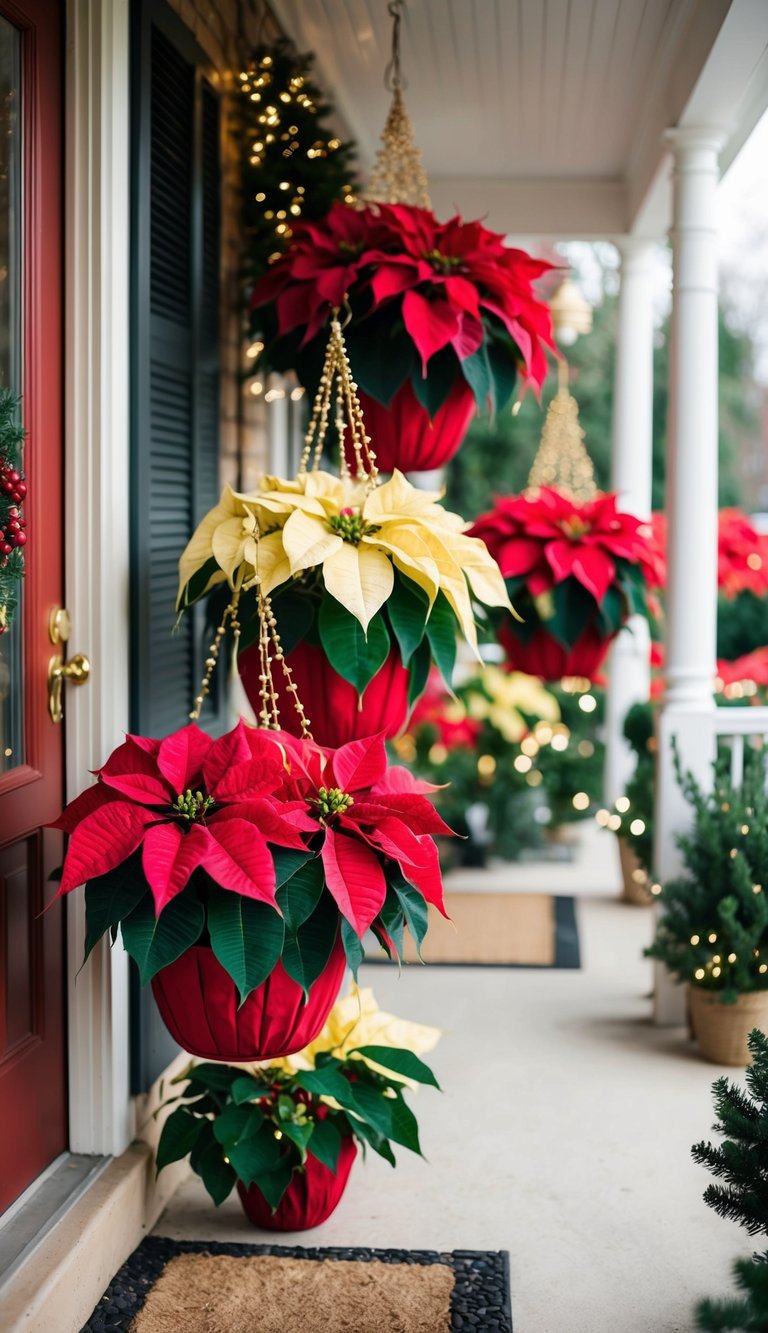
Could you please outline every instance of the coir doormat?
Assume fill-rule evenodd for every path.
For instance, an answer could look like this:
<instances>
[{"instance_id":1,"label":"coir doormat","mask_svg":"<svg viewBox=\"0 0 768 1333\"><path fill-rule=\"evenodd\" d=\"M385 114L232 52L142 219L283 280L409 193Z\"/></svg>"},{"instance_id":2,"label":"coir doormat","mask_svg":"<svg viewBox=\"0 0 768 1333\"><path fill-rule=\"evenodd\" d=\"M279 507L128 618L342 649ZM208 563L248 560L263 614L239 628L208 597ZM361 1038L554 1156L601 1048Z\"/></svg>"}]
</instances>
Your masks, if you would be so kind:
<instances>
[{"instance_id":1,"label":"coir doormat","mask_svg":"<svg viewBox=\"0 0 768 1333\"><path fill-rule=\"evenodd\" d=\"M434 1251L295 1247L179 1241L152 1236L145 1239L116 1275L81 1333L229 1333L439 1333L475 1329L490 1333L512 1333L507 1252L503 1251Z\"/></svg>"},{"instance_id":2,"label":"coir doormat","mask_svg":"<svg viewBox=\"0 0 768 1333\"><path fill-rule=\"evenodd\" d=\"M429 928L422 947L423 961L432 965L563 968L580 968L580 950L574 898L541 894L448 891L445 895L446 908L451 919L447 920L433 908L429 908ZM410 935L406 934L405 961L417 961L416 949ZM368 962L388 961L379 950L365 958Z\"/></svg>"}]
</instances>

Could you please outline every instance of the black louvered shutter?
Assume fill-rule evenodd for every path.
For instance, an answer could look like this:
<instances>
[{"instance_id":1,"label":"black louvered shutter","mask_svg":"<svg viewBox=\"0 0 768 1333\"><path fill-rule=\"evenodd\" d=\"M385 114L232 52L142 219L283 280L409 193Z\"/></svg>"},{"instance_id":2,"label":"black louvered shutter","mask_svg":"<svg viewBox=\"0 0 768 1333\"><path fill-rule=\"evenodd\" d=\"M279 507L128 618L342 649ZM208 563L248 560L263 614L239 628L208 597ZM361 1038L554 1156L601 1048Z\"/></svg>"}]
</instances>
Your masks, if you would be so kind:
<instances>
[{"instance_id":1,"label":"black louvered shutter","mask_svg":"<svg viewBox=\"0 0 768 1333\"><path fill-rule=\"evenodd\" d=\"M171 10L159 0L134 5L134 63L132 119L132 448L131 727L140 734L161 737L185 723L204 668L206 633L203 609L195 608L175 627L178 558L198 521L218 499L219 427L220 157L219 144L219 101L196 43ZM144 1090L173 1057L176 1049L162 1025L149 992L140 992L134 977L132 1082L134 1091ZM220 679L203 720L207 730L221 730L224 701Z\"/></svg>"}]
</instances>

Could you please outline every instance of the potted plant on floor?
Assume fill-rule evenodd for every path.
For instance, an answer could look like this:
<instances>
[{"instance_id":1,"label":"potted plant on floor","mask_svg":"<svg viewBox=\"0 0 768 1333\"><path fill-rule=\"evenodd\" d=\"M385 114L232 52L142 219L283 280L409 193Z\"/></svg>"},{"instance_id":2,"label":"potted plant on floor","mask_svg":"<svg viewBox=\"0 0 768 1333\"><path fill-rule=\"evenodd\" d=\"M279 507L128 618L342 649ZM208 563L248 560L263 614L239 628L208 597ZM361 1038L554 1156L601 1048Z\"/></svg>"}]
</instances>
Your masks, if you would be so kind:
<instances>
[{"instance_id":1,"label":"potted plant on floor","mask_svg":"<svg viewBox=\"0 0 768 1333\"><path fill-rule=\"evenodd\" d=\"M678 779L695 814L692 830L679 840L685 873L662 886L661 900L663 911L649 956L659 959L689 989L692 1029L703 1055L716 1063L742 1065L747 1061L747 1034L757 1025L768 1028L768 810L762 752L746 763L742 788L736 789L719 764L715 765L713 790L706 794L690 773L683 775L678 761Z\"/></svg>"},{"instance_id":2,"label":"potted plant on floor","mask_svg":"<svg viewBox=\"0 0 768 1333\"><path fill-rule=\"evenodd\" d=\"M651 873L653 850L653 814L656 746L652 704L647 702L633 705L629 710L624 721L623 733L636 757L634 771L626 786L625 793L616 800L612 809L601 808L595 817L599 825L615 834L618 841L623 882L622 900L636 906L648 906L653 900Z\"/></svg>"},{"instance_id":3,"label":"potted plant on floor","mask_svg":"<svg viewBox=\"0 0 768 1333\"><path fill-rule=\"evenodd\" d=\"M768 1037L756 1028L748 1036L748 1052L752 1063L746 1071L746 1089L720 1077L712 1086L716 1118L714 1129L723 1137L722 1143L700 1142L692 1148L693 1159L716 1175L718 1183L708 1185L703 1200L719 1215L737 1222L746 1228L749 1236L768 1235L768 1193L765 1182L768 1177ZM762 1333L768 1326L768 1251L737 1261L734 1267L735 1280L741 1294L734 1298L701 1301L696 1310L697 1326L704 1333Z\"/></svg>"},{"instance_id":4,"label":"potted plant on floor","mask_svg":"<svg viewBox=\"0 0 768 1333\"><path fill-rule=\"evenodd\" d=\"M137 963L143 984L151 982L162 1016L175 1039L189 1052L211 1059L264 1059L302 1048L320 1030L338 994L346 962L356 971L363 954L362 937L371 927L389 954L401 954L406 924L420 945L427 927L427 902L445 913L435 835L449 831L423 792L429 788L401 768L388 766L382 735L328 751L305 739L241 724L216 741L193 724L160 741L130 735L97 773L97 782L70 803L55 825L70 835L59 891L60 895L86 884L86 958L103 934L121 932L124 947Z\"/></svg>"},{"instance_id":5,"label":"potted plant on floor","mask_svg":"<svg viewBox=\"0 0 768 1333\"><path fill-rule=\"evenodd\" d=\"M252 1224L268 1230L295 1231L319 1226L337 1207L345 1188L359 1147L370 1147L395 1167L393 1143L421 1153L417 1123L403 1093L417 1083L438 1087L436 1078L415 1052L432 1048L440 1034L379 1012L370 991L342 1000L311 1047L294 1058L249 1070L218 1064L193 1065L172 1082L184 1085L162 1130L157 1153L157 1170L186 1156L216 1205L223 1203L235 1185L245 1212Z\"/></svg>"}]
</instances>

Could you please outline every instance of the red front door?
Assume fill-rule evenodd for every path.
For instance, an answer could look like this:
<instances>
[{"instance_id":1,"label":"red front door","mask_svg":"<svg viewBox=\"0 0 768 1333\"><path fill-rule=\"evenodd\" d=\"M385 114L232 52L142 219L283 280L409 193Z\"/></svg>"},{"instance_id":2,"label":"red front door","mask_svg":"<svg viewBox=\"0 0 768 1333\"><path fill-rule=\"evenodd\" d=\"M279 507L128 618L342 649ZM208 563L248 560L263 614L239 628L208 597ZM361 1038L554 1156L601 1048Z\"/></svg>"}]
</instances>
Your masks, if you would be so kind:
<instances>
[{"instance_id":1,"label":"red front door","mask_svg":"<svg viewBox=\"0 0 768 1333\"><path fill-rule=\"evenodd\" d=\"M22 393L21 417L27 433L23 461L28 491L23 510L27 525L26 571L16 619L0 638L0 1213L67 1145L63 912L60 903L42 914L54 891L48 875L61 860L60 836L41 827L60 811L63 786L63 726L52 723L48 710L48 665L55 652L48 630L51 611L62 605L62 106L62 23L65 6L58 0L0 0L0 386Z\"/></svg>"}]
</instances>

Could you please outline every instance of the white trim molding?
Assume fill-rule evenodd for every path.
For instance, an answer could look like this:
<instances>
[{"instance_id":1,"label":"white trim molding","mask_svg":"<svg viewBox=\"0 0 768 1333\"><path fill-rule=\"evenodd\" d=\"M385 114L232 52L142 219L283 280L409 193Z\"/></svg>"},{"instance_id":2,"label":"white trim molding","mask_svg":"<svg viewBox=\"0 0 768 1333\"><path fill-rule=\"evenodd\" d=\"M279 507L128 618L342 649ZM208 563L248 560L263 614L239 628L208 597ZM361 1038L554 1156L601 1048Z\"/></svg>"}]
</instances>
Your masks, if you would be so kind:
<instances>
[{"instance_id":1,"label":"white trim molding","mask_svg":"<svg viewBox=\"0 0 768 1333\"><path fill-rule=\"evenodd\" d=\"M68 692L66 702L66 779L68 799L92 780L90 774L121 739L128 724L129 599L129 264L130 257L129 80L129 0L69 0L67 8L65 243L66 249L65 460L65 579L73 632L70 650L88 654L93 676L85 690ZM126 954L101 942L78 977L84 934L83 894L70 896L68 923L70 1139L73 1152L118 1155L131 1140L133 1127L128 1078L128 971Z\"/></svg>"}]
</instances>

